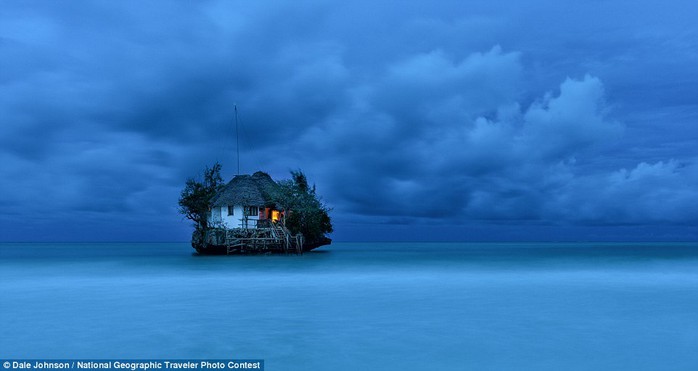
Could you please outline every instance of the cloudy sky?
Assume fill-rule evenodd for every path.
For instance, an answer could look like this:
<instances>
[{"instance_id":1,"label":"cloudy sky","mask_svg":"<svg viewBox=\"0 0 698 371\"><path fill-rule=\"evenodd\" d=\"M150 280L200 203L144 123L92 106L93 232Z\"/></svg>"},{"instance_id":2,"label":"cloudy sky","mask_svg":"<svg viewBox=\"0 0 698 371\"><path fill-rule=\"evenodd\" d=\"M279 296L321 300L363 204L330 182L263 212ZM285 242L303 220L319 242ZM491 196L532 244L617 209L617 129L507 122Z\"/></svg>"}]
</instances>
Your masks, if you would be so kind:
<instances>
[{"instance_id":1,"label":"cloudy sky","mask_svg":"<svg viewBox=\"0 0 698 371\"><path fill-rule=\"evenodd\" d=\"M337 240L698 240L698 29L698 3L691 1L654 2L620 1L362 1L4 1L0 7L0 241L187 241L191 224L177 214L177 198L186 178L199 174L205 165L221 161L226 179L236 174L234 104L239 107L241 172L266 171L276 178L286 178L290 169L302 168L332 209Z\"/></svg>"}]
</instances>

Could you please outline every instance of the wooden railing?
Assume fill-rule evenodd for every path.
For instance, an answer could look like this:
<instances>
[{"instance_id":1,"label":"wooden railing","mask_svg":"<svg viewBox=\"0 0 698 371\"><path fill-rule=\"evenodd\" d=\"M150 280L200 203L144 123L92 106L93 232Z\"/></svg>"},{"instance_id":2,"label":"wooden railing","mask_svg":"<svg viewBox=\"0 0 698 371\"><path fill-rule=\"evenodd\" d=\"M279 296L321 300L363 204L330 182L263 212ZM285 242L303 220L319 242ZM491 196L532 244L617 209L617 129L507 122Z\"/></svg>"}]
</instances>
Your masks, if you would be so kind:
<instances>
[{"instance_id":1,"label":"wooden railing","mask_svg":"<svg viewBox=\"0 0 698 371\"><path fill-rule=\"evenodd\" d=\"M302 234L292 235L291 232L280 223L269 222L262 227L252 228L216 229L207 231L205 237L206 243L216 245L224 245L228 254L239 252L251 251L264 252L279 252L301 254L303 253L304 238Z\"/></svg>"}]
</instances>

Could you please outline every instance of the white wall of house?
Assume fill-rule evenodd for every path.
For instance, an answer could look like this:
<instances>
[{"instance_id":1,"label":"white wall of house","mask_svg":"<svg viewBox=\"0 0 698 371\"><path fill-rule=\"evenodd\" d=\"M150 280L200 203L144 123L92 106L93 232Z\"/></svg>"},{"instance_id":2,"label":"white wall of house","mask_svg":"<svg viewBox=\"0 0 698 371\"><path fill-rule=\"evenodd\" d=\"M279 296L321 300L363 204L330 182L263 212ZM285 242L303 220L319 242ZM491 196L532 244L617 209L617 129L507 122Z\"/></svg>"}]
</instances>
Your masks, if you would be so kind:
<instances>
[{"instance_id":1,"label":"white wall of house","mask_svg":"<svg viewBox=\"0 0 698 371\"><path fill-rule=\"evenodd\" d=\"M234 205L232 215L229 215L228 206L216 207L211 210L211 221L216 224L221 222L225 228L245 228L245 218L247 219L247 228L255 228L259 219L259 212L249 216L245 217L244 208L242 205Z\"/></svg>"}]
</instances>

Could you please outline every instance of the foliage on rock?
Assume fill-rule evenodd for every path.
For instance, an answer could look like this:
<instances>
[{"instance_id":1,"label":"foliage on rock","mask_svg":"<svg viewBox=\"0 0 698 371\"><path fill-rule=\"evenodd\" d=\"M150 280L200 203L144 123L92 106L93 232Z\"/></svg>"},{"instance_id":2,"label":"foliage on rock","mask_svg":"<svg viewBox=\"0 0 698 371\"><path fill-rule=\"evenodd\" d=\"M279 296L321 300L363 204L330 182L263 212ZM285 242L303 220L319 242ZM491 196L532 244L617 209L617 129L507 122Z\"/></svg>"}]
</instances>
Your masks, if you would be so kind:
<instances>
[{"instance_id":1,"label":"foliage on rock","mask_svg":"<svg viewBox=\"0 0 698 371\"><path fill-rule=\"evenodd\" d=\"M310 242L319 241L325 238L325 233L331 233L333 229L329 215L330 209L325 205L317 194L315 186L309 187L307 179L305 175L301 170L296 171L291 171L292 179L278 182L279 186L274 196L276 203L280 205L286 212L285 225L293 234L302 233L306 240Z\"/></svg>"},{"instance_id":2,"label":"foliage on rock","mask_svg":"<svg viewBox=\"0 0 698 371\"><path fill-rule=\"evenodd\" d=\"M203 173L203 180L199 180L192 178L187 179L185 186L181 193L179 201L179 212L194 222L195 230L201 232L209 228L208 216L211 206L211 199L221 190L224 185L223 180L220 174L221 166L217 161L212 167L206 167Z\"/></svg>"}]
</instances>

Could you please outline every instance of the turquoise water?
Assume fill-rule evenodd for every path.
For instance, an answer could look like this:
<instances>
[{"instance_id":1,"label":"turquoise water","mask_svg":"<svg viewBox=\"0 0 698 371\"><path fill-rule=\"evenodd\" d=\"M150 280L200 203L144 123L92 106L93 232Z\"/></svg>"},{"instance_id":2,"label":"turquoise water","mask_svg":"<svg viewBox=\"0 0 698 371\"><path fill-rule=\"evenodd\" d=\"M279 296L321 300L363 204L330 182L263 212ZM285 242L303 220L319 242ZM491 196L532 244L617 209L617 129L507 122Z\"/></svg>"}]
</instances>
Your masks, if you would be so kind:
<instances>
[{"instance_id":1,"label":"turquoise water","mask_svg":"<svg viewBox=\"0 0 698 371\"><path fill-rule=\"evenodd\" d=\"M698 362L698 244L533 244L337 243L302 256L194 257L188 244L0 244L0 358L265 358L267 370L512 370L697 370Z\"/></svg>"}]
</instances>

